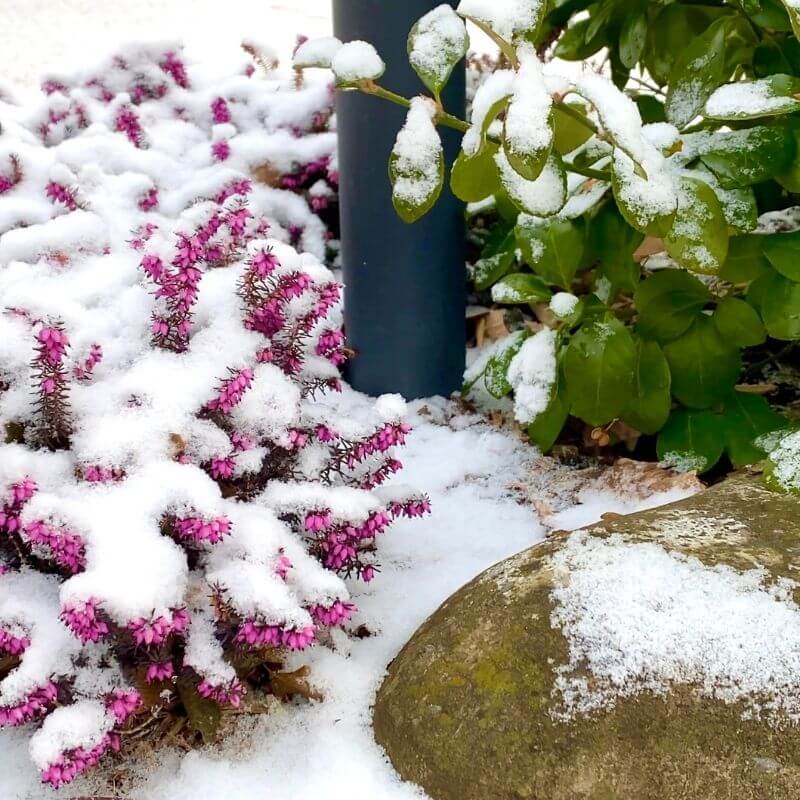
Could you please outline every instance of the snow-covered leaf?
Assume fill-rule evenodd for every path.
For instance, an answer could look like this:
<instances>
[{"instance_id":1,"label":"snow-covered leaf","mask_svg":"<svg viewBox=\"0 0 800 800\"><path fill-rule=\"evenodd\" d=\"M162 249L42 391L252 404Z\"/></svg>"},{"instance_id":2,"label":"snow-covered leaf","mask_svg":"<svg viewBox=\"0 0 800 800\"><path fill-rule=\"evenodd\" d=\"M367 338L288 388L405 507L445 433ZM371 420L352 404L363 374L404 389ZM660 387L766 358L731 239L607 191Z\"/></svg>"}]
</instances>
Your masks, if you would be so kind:
<instances>
[{"instance_id":1,"label":"snow-covered leaf","mask_svg":"<svg viewBox=\"0 0 800 800\"><path fill-rule=\"evenodd\" d=\"M520 304L541 302L550 300L552 294L546 283L539 277L530 273L513 273L504 277L492 286L492 301L499 304Z\"/></svg>"},{"instance_id":2,"label":"snow-covered leaf","mask_svg":"<svg viewBox=\"0 0 800 800\"><path fill-rule=\"evenodd\" d=\"M536 216L550 216L559 212L563 207L567 198L567 185L566 172L560 157L556 153L551 153L543 169L535 181L526 180L510 164L504 150L500 150L495 156L495 161L500 171L500 177L503 187L510 198L520 210Z\"/></svg>"},{"instance_id":3,"label":"snow-covered leaf","mask_svg":"<svg viewBox=\"0 0 800 800\"><path fill-rule=\"evenodd\" d=\"M447 83L454 68L466 54L469 44L469 40L465 25L449 4L442 4L420 18L412 28L408 38L408 53L410 63L428 89L437 97Z\"/></svg>"},{"instance_id":4,"label":"snow-covered leaf","mask_svg":"<svg viewBox=\"0 0 800 800\"><path fill-rule=\"evenodd\" d=\"M775 74L763 79L733 83L721 87L712 94L705 105L704 115L710 119L723 120L742 120L793 113L800 110L800 79L786 74Z\"/></svg>"},{"instance_id":5,"label":"snow-covered leaf","mask_svg":"<svg viewBox=\"0 0 800 800\"><path fill-rule=\"evenodd\" d=\"M337 86L346 87L364 81L376 80L385 72L385 65L373 46L367 42L356 40L345 44L334 53L331 63L331 67L335 75Z\"/></svg>"},{"instance_id":6,"label":"snow-covered leaf","mask_svg":"<svg viewBox=\"0 0 800 800\"><path fill-rule=\"evenodd\" d=\"M697 411L685 409L679 409L674 412L660 433L657 442L657 453L660 460L678 471L704 473L713 467L720 459L724 450L724 427L721 417L709 411Z\"/></svg>"},{"instance_id":7,"label":"snow-covered leaf","mask_svg":"<svg viewBox=\"0 0 800 800\"><path fill-rule=\"evenodd\" d=\"M341 41L335 37L323 37L309 40L300 45L293 56L293 65L297 68L331 68L334 57L343 46Z\"/></svg>"}]
</instances>

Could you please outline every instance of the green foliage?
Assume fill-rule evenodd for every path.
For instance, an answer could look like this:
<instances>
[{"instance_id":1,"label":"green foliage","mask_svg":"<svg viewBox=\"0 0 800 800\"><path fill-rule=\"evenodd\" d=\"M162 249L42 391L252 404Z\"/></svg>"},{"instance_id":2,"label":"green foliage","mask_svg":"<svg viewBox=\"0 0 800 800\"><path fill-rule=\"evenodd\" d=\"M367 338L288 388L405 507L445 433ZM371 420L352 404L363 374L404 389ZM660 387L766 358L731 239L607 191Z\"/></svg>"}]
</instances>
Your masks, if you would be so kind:
<instances>
[{"instance_id":1,"label":"green foliage","mask_svg":"<svg viewBox=\"0 0 800 800\"><path fill-rule=\"evenodd\" d=\"M800 225L783 210L800 203L800 10L787 0L558 0L534 5L535 17L493 15L491 3L480 6L485 17L471 20L499 45L505 60L473 99L473 116L460 121L439 105L440 92L463 53L464 35L449 12L448 37L433 71L415 55L411 61L436 102L432 122L464 133L463 148L453 164L437 166L440 181L392 162L392 178L434 186L418 202L397 207L404 219L419 219L436 201L448 165L452 192L465 202L482 204L471 213L494 224L481 234L482 250L469 275L481 302L515 306L516 326L529 317L526 330L512 334L484 365L478 378L496 399L512 394L507 369L531 328L543 323L556 330L558 373L546 407L528 428L529 438L545 451L555 443L570 415L593 427L621 421L644 435L657 435L657 454L685 468L707 471L725 455L736 467L765 459L758 439L786 424L765 398L736 390L745 380L743 365L758 363L786 342L800 341ZM603 75L541 77L535 53L581 61L603 50L607 55ZM410 32L409 52L416 54L425 31L429 14ZM505 122L516 114L527 123L521 128ZM387 99L404 104L404 100L384 91ZM543 312L542 304L552 301L552 313ZM360 89L381 94L369 83Z\"/></svg>"}]
</instances>

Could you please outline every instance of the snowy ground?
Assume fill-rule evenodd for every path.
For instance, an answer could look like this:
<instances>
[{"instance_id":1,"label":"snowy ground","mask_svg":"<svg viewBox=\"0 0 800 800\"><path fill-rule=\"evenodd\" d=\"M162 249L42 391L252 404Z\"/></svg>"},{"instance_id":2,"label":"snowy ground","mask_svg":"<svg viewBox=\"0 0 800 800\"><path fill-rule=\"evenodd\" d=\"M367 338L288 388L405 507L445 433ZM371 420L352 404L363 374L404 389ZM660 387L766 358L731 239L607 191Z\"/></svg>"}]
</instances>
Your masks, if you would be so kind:
<instances>
[{"instance_id":1,"label":"snowy ground","mask_svg":"<svg viewBox=\"0 0 800 800\"><path fill-rule=\"evenodd\" d=\"M257 795L277 800L315 800L323 796L332 800L407 800L426 797L417 787L401 783L372 737L370 706L387 665L423 620L454 591L491 564L543 539L546 533L532 509L512 487L524 481L537 452L532 447L470 415L448 418L453 409L441 400L414 403L412 419L415 429L404 455L403 481L427 490L432 498L433 515L421 521L399 521L381 543L382 572L368 588L359 587L354 598L361 609L348 628L365 625L374 635L361 639L337 633L333 648L318 647L296 661L311 664L313 683L324 693L325 702L299 706L284 706L250 724L243 720L236 735L223 745L189 753L161 752L154 763L134 766L133 783L119 788L119 800L250 800ZM109 791L88 779L58 793L43 788L26 754L28 734L19 730L0 732L0 769L4 777L4 800L43 800L47 798L107 795ZM638 506L600 494L583 498L583 503L557 519L587 525L609 509L630 511ZM368 400L348 390L341 401L353 416L368 408ZM636 505L653 505L677 498L663 494Z\"/></svg>"}]
</instances>

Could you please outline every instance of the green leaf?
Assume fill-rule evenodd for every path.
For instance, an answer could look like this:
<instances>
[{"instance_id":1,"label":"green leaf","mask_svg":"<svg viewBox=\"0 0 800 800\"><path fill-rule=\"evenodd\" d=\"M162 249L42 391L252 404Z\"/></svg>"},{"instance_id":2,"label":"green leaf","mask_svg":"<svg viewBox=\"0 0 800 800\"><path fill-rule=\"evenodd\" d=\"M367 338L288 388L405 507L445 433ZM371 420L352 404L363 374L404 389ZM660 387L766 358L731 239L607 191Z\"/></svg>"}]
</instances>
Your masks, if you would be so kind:
<instances>
[{"instance_id":1,"label":"green leaf","mask_svg":"<svg viewBox=\"0 0 800 800\"><path fill-rule=\"evenodd\" d=\"M776 74L759 80L739 82L720 87L710 96L705 105L704 116L710 119L721 120L744 120L789 114L800 110L800 79L784 74Z\"/></svg>"},{"instance_id":2,"label":"green leaf","mask_svg":"<svg viewBox=\"0 0 800 800\"><path fill-rule=\"evenodd\" d=\"M775 180L785 189L793 193L800 193L800 129L793 129L792 134L795 141L795 154L791 162L785 172L775 176ZM797 45L800 49L800 44Z\"/></svg>"},{"instance_id":3,"label":"green leaf","mask_svg":"<svg viewBox=\"0 0 800 800\"><path fill-rule=\"evenodd\" d=\"M632 395L623 415L624 420L630 425L645 434L653 434L659 431L667 421L671 408L671 376L668 363L660 346L655 342L637 338L632 391Z\"/></svg>"},{"instance_id":4,"label":"green leaf","mask_svg":"<svg viewBox=\"0 0 800 800\"><path fill-rule=\"evenodd\" d=\"M681 177L680 182L678 208L671 228L664 241L667 252L682 266L691 271L706 274L716 274L726 259L729 239L726 220L722 208L714 191L707 183L693 178Z\"/></svg>"},{"instance_id":5,"label":"green leaf","mask_svg":"<svg viewBox=\"0 0 800 800\"><path fill-rule=\"evenodd\" d=\"M632 70L640 60L645 46L647 35L647 18L644 10L637 10L627 15L624 19L620 33L619 46L619 55L623 65Z\"/></svg>"},{"instance_id":6,"label":"green leaf","mask_svg":"<svg viewBox=\"0 0 800 800\"><path fill-rule=\"evenodd\" d=\"M775 269L785 277L796 282L800 282L800 231L794 231L789 233L779 233L768 235L762 237L762 247L764 255Z\"/></svg>"},{"instance_id":7,"label":"green leaf","mask_svg":"<svg viewBox=\"0 0 800 800\"><path fill-rule=\"evenodd\" d=\"M638 108L644 124L648 124L667 121L664 106L657 98L651 95L641 94L635 97L634 100Z\"/></svg>"},{"instance_id":8,"label":"green leaf","mask_svg":"<svg viewBox=\"0 0 800 800\"><path fill-rule=\"evenodd\" d=\"M544 302L551 299L552 293L543 280L537 276L530 273L514 273L504 277L492 286L492 300L499 304L518 304Z\"/></svg>"},{"instance_id":9,"label":"green leaf","mask_svg":"<svg viewBox=\"0 0 800 800\"><path fill-rule=\"evenodd\" d=\"M738 467L762 461L767 455L765 451L757 446L756 442L761 436L787 427L787 421L773 410L765 398L750 394L738 392L733 392L725 401L724 420L726 449L733 464Z\"/></svg>"},{"instance_id":10,"label":"green leaf","mask_svg":"<svg viewBox=\"0 0 800 800\"><path fill-rule=\"evenodd\" d=\"M675 206L666 210L664 203L649 203L648 186L647 182L635 174L632 169L625 169L621 159L615 159L612 163L612 186L615 200L622 217L636 230L662 239L671 229L677 209L677 201Z\"/></svg>"},{"instance_id":11,"label":"green leaf","mask_svg":"<svg viewBox=\"0 0 800 800\"><path fill-rule=\"evenodd\" d=\"M630 397L636 350L633 338L625 325L609 313L602 319L583 325L571 339L564 357L564 373L571 400L571 412L587 423L596 426L605 424L621 416Z\"/></svg>"},{"instance_id":12,"label":"green leaf","mask_svg":"<svg viewBox=\"0 0 800 800\"><path fill-rule=\"evenodd\" d=\"M453 165L450 180L450 185L454 195L464 202L476 202L496 193L501 186L498 169L494 157L499 147L493 143L486 143L473 156L467 156L462 150Z\"/></svg>"},{"instance_id":13,"label":"green leaf","mask_svg":"<svg viewBox=\"0 0 800 800\"><path fill-rule=\"evenodd\" d=\"M726 132L717 132L701 145L699 154L703 163L713 171L724 188L745 187L768 180L787 171L791 166L797 148L791 131L782 127L755 126L751 128Z\"/></svg>"},{"instance_id":14,"label":"green leaf","mask_svg":"<svg viewBox=\"0 0 800 800\"><path fill-rule=\"evenodd\" d=\"M497 399L501 399L511 392L512 387L507 378L508 367L530 334L528 331L521 331L508 337L508 344L500 348L498 352L489 359L484 374L484 383L489 394Z\"/></svg>"},{"instance_id":15,"label":"green leaf","mask_svg":"<svg viewBox=\"0 0 800 800\"><path fill-rule=\"evenodd\" d=\"M706 102L714 90L728 79L736 66L733 56L734 50L753 40L753 34L746 22L735 16L723 16L712 23L703 33L684 45L671 70L665 108L668 120L678 127L683 128L701 113Z\"/></svg>"},{"instance_id":16,"label":"green leaf","mask_svg":"<svg viewBox=\"0 0 800 800\"><path fill-rule=\"evenodd\" d=\"M800 284L771 271L754 283L750 290L757 293L758 303L763 321L770 336L777 339L789 341L800 339Z\"/></svg>"},{"instance_id":17,"label":"green leaf","mask_svg":"<svg viewBox=\"0 0 800 800\"><path fill-rule=\"evenodd\" d=\"M205 743L213 742L217 735L221 719L221 710L219 704L198 694L196 685L191 681L184 679L179 679L177 683L178 692L188 718L189 726L200 735Z\"/></svg>"},{"instance_id":18,"label":"green leaf","mask_svg":"<svg viewBox=\"0 0 800 800\"><path fill-rule=\"evenodd\" d=\"M566 172L560 156L552 151L546 164L539 176L533 181L523 178L510 164L504 150L500 150L494 158L499 168L502 187L519 210L537 216L551 216L562 209L567 199L567 181Z\"/></svg>"},{"instance_id":19,"label":"green leaf","mask_svg":"<svg viewBox=\"0 0 800 800\"><path fill-rule=\"evenodd\" d=\"M557 440L569 415L569 404L564 396L560 384L555 389L548 406L528 427L527 431L529 439L544 453L548 452L553 446Z\"/></svg>"},{"instance_id":20,"label":"green leaf","mask_svg":"<svg viewBox=\"0 0 800 800\"><path fill-rule=\"evenodd\" d=\"M751 234L740 236L732 237L729 242L728 256L720 272L720 278L731 283L746 283L756 279L770 269L769 263L763 253L761 245L764 236L759 234Z\"/></svg>"},{"instance_id":21,"label":"green leaf","mask_svg":"<svg viewBox=\"0 0 800 800\"><path fill-rule=\"evenodd\" d=\"M448 4L442 4L420 18L412 28L409 34L407 46L409 62L427 88L437 97L447 83L454 68L466 55L469 44L469 37L463 22Z\"/></svg>"},{"instance_id":22,"label":"green leaf","mask_svg":"<svg viewBox=\"0 0 800 800\"><path fill-rule=\"evenodd\" d=\"M637 330L643 335L663 343L679 337L689 329L711 297L707 288L696 278L681 270L673 269L665 269L657 272L638 285L634 297L634 302L638 312Z\"/></svg>"},{"instance_id":23,"label":"green leaf","mask_svg":"<svg viewBox=\"0 0 800 800\"><path fill-rule=\"evenodd\" d=\"M603 264L607 264L628 261L644 239L644 235L628 224L618 211L614 203L606 203L589 221L588 237L590 249Z\"/></svg>"},{"instance_id":24,"label":"green leaf","mask_svg":"<svg viewBox=\"0 0 800 800\"><path fill-rule=\"evenodd\" d=\"M684 472L695 471L702 474L711 469L720 459L724 450L724 425L721 417L708 411L695 411L684 409L674 411L669 420L660 433L657 442L657 455L660 460Z\"/></svg>"},{"instance_id":25,"label":"green leaf","mask_svg":"<svg viewBox=\"0 0 800 800\"><path fill-rule=\"evenodd\" d=\"M568 154L586 142L592 136L592 132L584 125L562 110L559 105L554 105L553 112L554 148L562 155ZM582 103L567 103L571 108L585 116L586 108Z\"/></svg>"},{"instance_id":26,"label":"green leaf","mask_svg":"<svg viewBox=\"0 0 800 800\"><path fill-rule=\"evenodd\" d=\"M719 402L733 390L741 371L741 356L739 350L721 338L711 318L705 315L700 315L689 330L679 338L665 345L664 351L670 366L672 377L672 393L677 400L690 408L707 408Z\"/></svg>"},{"instance_id":27,"label":"green leaf","mask_svg":"<svg viewBox=\"0 0 800 800\"><path fill-rule=\"evenodd\" d=\"M763 343L766 339L766 332L760 317L752 305L743 300L731 297L727 297L717 307L712 318L717 329L723 340L739 347L746 347L753 346Z\"/></svg>"},{"instance_id":28,"label":"green leaf","mask_svg":"<svg viewBox=\"0 0 800 800\"><path fill-rule=\"evenodd\" d=\"M592 20L587 18L580 20L569 26L559 39L554 50L555 57L565 60L575 61L586 59L608 44L608 34L606 29L598 29L592 37L587 37Z\"/></svg>"},{"instance_id":29,"label":"green leaf","mask_svg":"<svg viewBox=\"0 0 800 800\"><path fill-rule=\"evenodd\" d=\"M473 271L473 279L475 287L478 291L483 291L487 289L509 272L514 265L514 250L509 250L489 257L480 259L475 263Z\"/></svg>"},{"instance_id":30,"label":"green leaf","mask_svg":"<svg viewBox=\"0 0 800 800\"><path fill-rule=\"evenodd\" d=\"M548 283L568 289L582 261L584 253L584 238L582 228L575 222L557 217L543 219L521 215L516 230L517 243L526 262Z\"/></svg>"}]
</instances>

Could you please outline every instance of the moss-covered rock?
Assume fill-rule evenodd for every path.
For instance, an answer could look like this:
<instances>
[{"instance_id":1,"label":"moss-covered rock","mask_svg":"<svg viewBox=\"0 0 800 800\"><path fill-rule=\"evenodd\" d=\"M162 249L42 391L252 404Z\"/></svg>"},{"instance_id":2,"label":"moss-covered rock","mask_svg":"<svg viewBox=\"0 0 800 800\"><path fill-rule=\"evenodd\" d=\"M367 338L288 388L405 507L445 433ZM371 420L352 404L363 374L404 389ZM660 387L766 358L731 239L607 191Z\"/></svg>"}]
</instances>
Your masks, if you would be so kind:
<instances>
[{"instance_id":1,"label":"moss-covered rock","mask_svg":"<svg viewBox=\"0 0 800 800\"><path fill-rule=\"evenodd\" d=\"M420 629L393 662L375 703L374 722L376 736L403 777L419 784L436 800L578 800L785 800L800 798L800 729L785 715L764 712L759 719L746 699L715 694L714 687L670 681L666 692L627 686L612 703L565 715L555 680L570 661L570 635L550 619L558 604L553 588L570 584L561 558L576 533L559 535L490 569L450 598ZM795 602L800 598L795 580L800 576L800 505L796 498L767 491L754 479L739 476L704 493L669 506L604 522L589 529L589 538L629 548L649 543L687 569L718 568L724 577L763 567L760 597L770 603L769 588L792 620L800 618ZM580 676L590 697L596 679L588 665ZM800 703L800 677L781 691ZM775 698L761 695L759 708L766 709Z\"/></svg>"}]
</instances>

